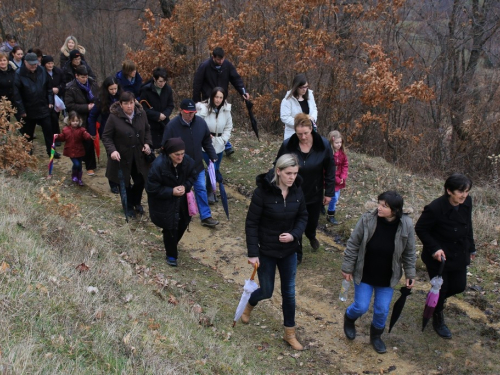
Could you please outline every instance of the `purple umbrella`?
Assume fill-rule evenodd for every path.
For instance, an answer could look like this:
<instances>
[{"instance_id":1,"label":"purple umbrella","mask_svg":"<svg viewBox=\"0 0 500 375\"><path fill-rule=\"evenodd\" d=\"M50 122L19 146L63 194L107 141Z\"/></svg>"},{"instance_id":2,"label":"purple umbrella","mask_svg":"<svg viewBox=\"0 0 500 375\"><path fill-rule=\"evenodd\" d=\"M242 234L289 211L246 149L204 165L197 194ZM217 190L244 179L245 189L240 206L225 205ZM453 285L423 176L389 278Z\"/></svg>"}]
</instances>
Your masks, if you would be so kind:
<instances>
[{"instance_id":1,"label":"purple umbrella","mask_svg":"<svg viewBox=\"0 0 500 375\"><path fill-rule=\"evenodd\" d=\"M432 316L439 299L439 294L443 281L442 275L445 264L445 260L443 256L441 256L441 264L437 276L433 277L430 281L432 286L427 296L424 310L423 315L422 328L422 332L423 332L428 322Z\"/></svg>"},{"instance_id":2,"label":"purple umbrella","mask_svg":"<svg viewBox=\"0 0 500 375\"><path fill-rule=\"evenodd\" d=\"M215 168L214 163L210 160L209 164L207 168L208 169L208 173L212 187L212 190L215 194L216 188L216 179Z\"/></svg>"}]
</instances>

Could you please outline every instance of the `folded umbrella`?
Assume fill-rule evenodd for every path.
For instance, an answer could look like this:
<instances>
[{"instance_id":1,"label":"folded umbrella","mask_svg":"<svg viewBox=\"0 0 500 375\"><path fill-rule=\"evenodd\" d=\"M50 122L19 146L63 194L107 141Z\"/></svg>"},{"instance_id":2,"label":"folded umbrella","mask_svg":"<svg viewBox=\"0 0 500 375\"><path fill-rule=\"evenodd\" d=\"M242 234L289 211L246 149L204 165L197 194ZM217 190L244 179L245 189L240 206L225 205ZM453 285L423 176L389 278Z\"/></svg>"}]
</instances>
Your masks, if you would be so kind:
<instances>
[{"instance_id":1,"label":"folded umbrella","mask_svg":"<svg viewBox=\"0 0 500 375\"><path fill-rule=\"evenodd\" d=\"M128 223L127 207L128 207L127 203L127 199L126 186L121 165L119 164L118 174L119 184L119 189L121 200L122 205L127 223Z\"/></svg>"},{"instance_id":2,"label":"folded umbrella","mask_svg":"<svg viewBox=\"0 0 500 375\"><path fill-rule=\"evenodd\" d=\"M406 300L406 299L411 293L411 289L410 289L405 286L400 288L401 295L398 300L394 303L393 307L390 321L389 330L388 332L390 333L393 327L399 318L404 307Z\"/></svg>"},{"instance_id":3,"label":"folded umbrella","mask_svg":"<svg viewBox=\"0 0 500 375\"><path fill-rule=\"evenodd\" d=\"M94 146L96 154L98 160L99 162L100 154L100 138L99 134L100 124L99 122L96 122L96 133L94 141Z\"/></svg>"},{"instance_id":4,"label":"folded umbrella","mask_svg":"<svg viewBox=\"0 0 500 375\"><path fill-rule=\"evenodd\" d=\"M249 100L246 100L245 98L245 102L249 116L251 123L252 128L258 139L260 141L259 137L258 130L257 122L253 114L253 113L252 109L254 104Z\"/></svg>"},{"instance_id":5,"label":"folded umbrella","mask_svg":"<svg viewBox=\"0 0 500 375\"><path fill-rule=\"evenodd\" d=\"M216 188L216 176L214 163L210 160L207 168L210 181L212 188L212 190L215 194Z\"/></svg>"},{"instance_id":6,"label":"folded umbrella","mask_svg":"<svg viewBox=\"0 0 500 375\"><path fill-rule=\"evenodd\" d=\"M214 173L216 173L216 180L219 184L220 195L222 204L228 220L229 220L229 215L228 200L224 185L223 184L223 178L219 170L218 170Z\"/></svg>"},{"instance_id":7,"label":"folded umbrella","mask_svg":"<svg viewBox=\"0 0 500 375\"><path fill-rule=\"evenodd\" d=\"M55 148L55 143L56 137L54 134L53 141L53 142L51 146L51 150L50 155L48 169L48 177L46 177L50 179L52 177L53 167L53 162L56 151Z\"/></svg>"},{"instance_id":8,"label":"folded umbrella","mask_svg":"<svg viewBox=\"0 0 500 375\"><path fill-rule=\"evenodd\" d=\"M252 293L257 289L258 289L258 285L253 281L257 270L258 266L259 265L255 264L254 269L250 278L251 279L245 280L243 292L234 317L233 326L234 327L238 319L240 319Z\"/></svg>"},{"instance_id":9,"label":"folded umbrella","mask_svg":"<svg viewBox=\"0 0 500 375\"><path fill-rule=\"evenodd\" d=\"M423 332L428 322L432 316L439 299L440 288L441 288L443 282L442 275L445 264L444 256L441 256L441 264L437 276L433 277L430 281L432 286L427 296L424 310L423 315L422 328L422 332Z\"/></svg>"}]
</instances>

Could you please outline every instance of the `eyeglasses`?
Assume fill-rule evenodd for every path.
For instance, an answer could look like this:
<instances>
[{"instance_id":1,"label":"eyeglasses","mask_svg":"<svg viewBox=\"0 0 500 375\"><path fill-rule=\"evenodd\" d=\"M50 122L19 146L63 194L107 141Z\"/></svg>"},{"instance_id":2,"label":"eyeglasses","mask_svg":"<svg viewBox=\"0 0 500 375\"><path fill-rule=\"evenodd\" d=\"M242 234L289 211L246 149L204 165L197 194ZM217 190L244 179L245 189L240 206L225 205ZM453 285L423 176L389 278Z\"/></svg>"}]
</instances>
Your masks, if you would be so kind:
<instances>
[{"instance_id":1,"label":"eyeglasses","mask_svg":"<svg viewBox=\"0 0 500 375\"><path fill-rule=\"evenodd\" d=\"M307 85L303 85L305 86L300 86L297 88L302 89L307 89L310 87Z\"/></svg>"}]
</instances>

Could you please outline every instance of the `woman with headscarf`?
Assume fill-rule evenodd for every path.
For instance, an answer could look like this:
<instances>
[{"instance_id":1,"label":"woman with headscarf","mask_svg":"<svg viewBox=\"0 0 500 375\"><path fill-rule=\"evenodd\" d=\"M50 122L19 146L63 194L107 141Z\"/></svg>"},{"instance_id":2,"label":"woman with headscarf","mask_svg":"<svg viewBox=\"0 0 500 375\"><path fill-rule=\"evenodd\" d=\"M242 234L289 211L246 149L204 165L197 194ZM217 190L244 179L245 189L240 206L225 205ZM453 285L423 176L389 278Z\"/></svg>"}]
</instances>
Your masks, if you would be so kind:
<instances>
[{"instance_id":1,"label":"woman with headscarf","mask_svg":"<svg viewBox=\"0 0 500 375\"><path fill-rule=\"evenodd\" d=\"M178 250L178 244L189 224L191 219L188 212L188 206L186 195L190 191L197 177L194 160L185 154L185 144L181 138L170 138L164 145L162 153L155 159L149 172L146 188L151 221L163 230L163 240L166 252L166 263L173 267L177 266Z\"/></svg>"}]
</instances>

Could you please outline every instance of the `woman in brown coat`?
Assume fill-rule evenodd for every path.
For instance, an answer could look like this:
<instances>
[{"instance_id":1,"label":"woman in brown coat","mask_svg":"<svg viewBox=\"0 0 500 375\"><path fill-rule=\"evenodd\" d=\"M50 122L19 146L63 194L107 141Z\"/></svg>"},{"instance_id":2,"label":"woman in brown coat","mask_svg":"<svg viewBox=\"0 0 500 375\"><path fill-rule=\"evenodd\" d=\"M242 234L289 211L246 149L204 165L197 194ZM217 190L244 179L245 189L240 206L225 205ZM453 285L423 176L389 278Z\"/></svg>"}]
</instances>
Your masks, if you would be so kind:
<instances>
[{"instance_id":1,"label":"woman in brown coat","mask_svg":"<svg viewBox=\"0 0 500 375\"><path fill-rule=\"evenodd\" d=\"M127 216L135 218L135 210L142 215L144 211L141 203L141 199L149 169L149 164L145 157L151 153L152 142L150 129L146 114L140 105L136 104L134 93L124 91L120 96L120 100L111 105L110 114L103 133L102 138L108 157L106 176L112 182L119 184L119 170L121 169L126 188L127 198ZM131 176L134 184L129 184Z\"/></svg>"}]
</instances>

